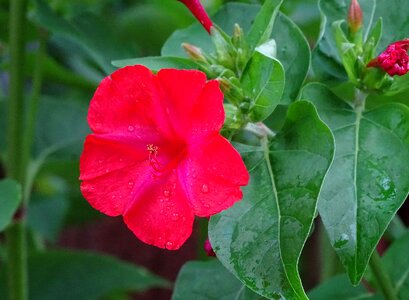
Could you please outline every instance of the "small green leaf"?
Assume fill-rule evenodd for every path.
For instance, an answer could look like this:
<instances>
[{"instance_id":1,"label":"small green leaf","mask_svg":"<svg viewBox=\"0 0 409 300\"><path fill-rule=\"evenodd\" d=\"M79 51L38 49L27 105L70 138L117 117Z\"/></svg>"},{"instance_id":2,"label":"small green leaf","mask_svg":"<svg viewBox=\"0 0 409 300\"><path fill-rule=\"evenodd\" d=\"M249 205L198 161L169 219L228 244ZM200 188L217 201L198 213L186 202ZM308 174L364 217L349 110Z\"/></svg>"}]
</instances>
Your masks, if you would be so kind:
<instances>
[{"instance_id":1,"label":"small green leaf","mask_svg":"<svg viewBox=\"0 0 409 300\"><path fill-rule=\"evenodd\" d=\"M409 229L402 237L395 241L393 243L382 258L383 265L387 270L394 285L396 292L400 299L406 299L409 294L409 256L407 255L409 247Z\"/></svg>"},{"instance_id":2,"label":"small green leaf","mask_svg":"<svg viewBox=\"0 0 409 300\"><path fill-rule=\"evenodd\" d=\"M287 112L287 117L283 128L269 144L263 137L260 146L251 146L241 145L238 149L241 153L251 176L250 184L243 189L244 198L230 209L212 217L209 226L209 234L211 242L219 260L250 289L270 299L308 299L304 292L297 268L299 258L305 242L309 235L316 210L317 200L324 177L332 160L334 148L332 134L319 118L313 104L301 100L290 105Z\"/></svg>"},{"instance_id":3,"label":"small green leaf","mask_svg":"<svg viewBox=\"0 0 409 300\"><path fill-rule=\"evenodd\" d=\"M382 35L383 22L381 17L376 23L370 32L364 45L364 62L366 63L370 61L371 59L375 58L376 50Z\"/></svg>"},{"instance_id":4,"label":"small green leaf","mask_svg":"<svg viewBox=\"0 0 409 300\"><path fill-rule=\"evenodd\" d=\"M355 51L355 45L348 40L342 28L342 24L346 22L342 20L341 21L337 21L333 23L332 27L335 38L336 45L344 67L347 74L351 82L358 83L357 79L357 75L355 70L355 66L357 61L357 55Z\"/></svg>"},{"instance_id":5,"label":"small green leaf","mask_svg":"<svg viewBox=\"0 0 409 300\"><path fill-rule=\"evenodd\" d=\"M356 111L351 105L334 95L326 86L319 84L309 84L303 89L301 99L311 100L316 106L320 116L330 127L335 137L336 151L334 161L327 175L320 195L319 206L319 211L331 243L341 259L353 284L358 284L361 279L366 268L370 257L378 242L391 220L408 195L409 189L409 177L403 174L409 174L409 108L401 104L389 103L361 113Z\"/></svg>"},{"instance_id":6,"label":"small green leaf","mask_svg":"<svg viewBox=\"0 0 409 300\"><path fill-rule=\"evenodd\" d=\"M225 268L220 263L217 259L205 262L195 261L189 262L184 265L180 271L177 278L174 291L172 296L172 300L207 300L211 299L224 300L229 300L233 299L238 300L257 300L266 299L261 296L256 294L247 288Z\"/></svg>"},{"instance_id":7,"label":"small green leaf","mask_svg":"<svg viewBox=\"0 0 409 300\"><path fill-rule=\"evenodd\" d=\"M350 283L346 275L339 275L332 278L325 282L308 293L310 300L355 300L359 299L372 300L382 300L382 297L373 295L369 293L365 287L361 283L358 287L353 287Z\"/></svg>"},{"instance_id":8,"label":"small green leaf","mask_svg":"<svg viewBox=\"0 0 409 300\"><path fill-rule=\"evenodd\" d=\"M276 17L283 0L268 0L270 1L265 1L263 5L254 20L246 39L251 48L253 49L267 41L270 37L272 32Z\"/></svg>"},{"instance_id":9,"label":"small green leaf","mask_svg":"<svg viewBox=\"0 0 409 300\"><path fill-rule=\"evenodd\" d=\"M0 232L4 230L9 224L12 220L14 214L18 208L20 203L22 199L22 194L21 187L19 183L11 179L5 179L0 181Z\"/></svg>"},{"instance_id":10,"label":"small green leaf","mask_svg":"<svg viewBox=\"0 0 409 300\"><path fill-rule=\"evenodd\" d=\"M143 291L153 287L168 288L170 283L152 274L140 267L119 260L115 258L103 255L86 252L68 251L46 251L31 254L28 259L30 299L37 300L99 300L103 297L115 291ZM0 286L0 299L5 299L3 294L5 289ZM5 275L2 271L0 278L0 285L4 283Z\"/></svg>"},{"instance_id":11,"label":"small green leaf","mask_svg":"<svg viewBox=\"0 0 409 300\"><path fill-rule=\"evenodd\" d=\"M256 51L246 67L241 78L241 82L246 96L252 99L252 108L250 113L250 117L253 122L261 121L269 116L280 102L284 89L285 77L283 68L279 61L273 58L268 57L257 51Z\"/></svg>"},{"instance_id":12,"label":"small green leaf","mask_svg":"<svg viewBox=\"0 0 409 300\"><path fill-rule=\"evenodd\" d=\"M127 59L115 61L112 62L112 65L116 67L121 67L137 65L143 65L153 71L157 71L163 68L189 69L198 69L199 65L192 61L188 59L177 57L158 56L156 57L144 57Z\"/></svg>"}]
</instances>

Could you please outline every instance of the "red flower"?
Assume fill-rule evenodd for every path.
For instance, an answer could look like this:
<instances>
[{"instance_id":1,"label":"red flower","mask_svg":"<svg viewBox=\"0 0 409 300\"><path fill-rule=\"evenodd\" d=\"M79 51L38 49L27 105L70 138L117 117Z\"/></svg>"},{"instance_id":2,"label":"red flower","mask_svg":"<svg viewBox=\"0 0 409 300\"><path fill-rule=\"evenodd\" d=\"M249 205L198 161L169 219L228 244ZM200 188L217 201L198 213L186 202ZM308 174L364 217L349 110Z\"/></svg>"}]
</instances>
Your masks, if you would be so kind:
<instances>
[{"instance_id":1,"label":"red flower","mask_svg":"<svg viewBox=\"0 0 409 300\"><path fill-rule=\"evenodd\" d=\"M401 76L406 74L409 70L409 57L407 52L409 48L409 39L404 39L404 40L393 43L388 46L385 51L381 53L378 57L370 61L367 66L370 67L378 67L382 69L386 72L391 76L397 75Z\"/></svg>"},{"instance_id":2,"label":"red flower","mask_svg":"<svg viewBox=\"0 0 409 300\"><path fill-rule=\"evenodd\" d=\"M199 0L178 0L181 2L189 9L196 18L203 26L210 35L211 28L213 24L205 10Z\"/></svg>"},{"instance_id":3,"label":"red flower","mask_svg":"<svg viewBox=\"0 0 409 300\"><path fill-rule=\"evenodd\" d=\"M156 76L144 66L133 66L119 69L101 82L90 104L88 122L93 132L86 139L80 162L80 170L81 190L84 196L93 207L110 216L122 215L126 224L140 240L146 243L160 247L174 250L179 248L191 234L194 215L202 217L209 216L228 208L243 197L239 187L248 184L249 176L241 157L228 141L219 134L224 121L223 97L216 80L206 81L204 73L197 71L166 69L159 71Z\"/></svg>"}]
</instances>

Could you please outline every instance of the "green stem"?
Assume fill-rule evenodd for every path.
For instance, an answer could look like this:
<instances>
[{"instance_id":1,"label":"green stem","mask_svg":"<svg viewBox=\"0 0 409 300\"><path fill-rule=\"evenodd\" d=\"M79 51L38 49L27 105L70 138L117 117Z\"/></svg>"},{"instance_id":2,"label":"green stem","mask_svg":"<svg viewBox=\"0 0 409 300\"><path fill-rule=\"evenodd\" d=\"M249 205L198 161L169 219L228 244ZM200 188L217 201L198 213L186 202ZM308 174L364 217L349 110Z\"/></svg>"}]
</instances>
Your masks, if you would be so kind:
<instances>
[{"instance_id":1,"label":"green stem","mask_svg":"<svg viewBox=\"0 0 409 300\"><path fill-rule=\"evenodd\" d=\"M10 46L10 87L8 104L7 151L7 175L24 185L25 167L22 158L24 153L23 146L24 116L24 67L25 27L27 4L27 0L10 0L10 25L9 40ZM7 267L9 300L24 300L28 299L27 269L26 247L25 240L26 236L24 218L22 217L9 227L6 232ZM24 215L24 205L22 211Z\"/></svg>"},{"instance_id":2,"label":"green stem","mask_svg":"<svg viewBox=\"0 0 409 300\"><path fill-rule=\"evenodd\" d=\"M7 257L8 290L9 300L24 300L28 299L27 268L26 238L25 226L24 221L19 221L11 225L7 230L5 235L7 243L6 245Z\"/></svg>"},{"instance_id":3,"label":"green stem","mask_svg":"<svg viewBox=\"0 0 409 300\"><path fill-rule=\"evenodd\" d=\"M369 264L377 283L380 288L380 290L385 298L387 300L398 300L394 289L391 281L388 274L387 274L382 265L382 262L376 250L375 250L371 256Z\"/></svg>"},{"instance_id":4,"label":"green stem","mask_svg":"<svg viewBox=\"0 0 409 300\"><path fill-rule=\"evenodd\" d=\"M24 132L23 145L23 155L22 160L25 167L26 172L24 186L23 200L26 206L29 200L29 196L31 189L31 185L30 181L27 177L27 167L29 164L31 157L31 151L34 138L36 121L43 78L43 64L45 56L46 43L47 37L47 33L41 29L39 29L39 46L37 51L35 64L34 68L32 89L27 108L26 123Z\"/></svg>"}]
</instances>

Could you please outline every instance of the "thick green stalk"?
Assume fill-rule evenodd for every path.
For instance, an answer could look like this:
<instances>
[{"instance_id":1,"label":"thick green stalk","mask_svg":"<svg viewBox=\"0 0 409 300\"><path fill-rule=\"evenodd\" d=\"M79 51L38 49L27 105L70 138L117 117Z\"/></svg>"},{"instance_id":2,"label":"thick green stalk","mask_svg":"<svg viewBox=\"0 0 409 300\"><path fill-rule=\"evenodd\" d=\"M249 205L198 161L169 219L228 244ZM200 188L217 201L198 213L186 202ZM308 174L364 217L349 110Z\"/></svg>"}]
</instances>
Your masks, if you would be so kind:
<instances>
[{"instance_id":1,"label":"thick green stalk","mask_svg":"<svg viewBox=\"0 0 409 300\"><path fill-rule=\"evenodd\" d=\"M23 140L23 154L22 159L26 172L24 184L23 202L27 205L32 186L33 178L29 178L30 176L27 171L31 157L31 151L35 133L36 122L43 78L43 65L45 56L47 33L41 29L39 29L39 42L34 69L32 89L27 108L26 122Z\"/></svg>"},{"instance_id":2,"label":"thick green stalk","mask_svg":"<svg viewBox=\"0 0 409 300\"><path fill-rule=\"evenodd\" d=\"M25 167L22 159L23 155L24 107L24 71L25 23L27 4L27 0L10 0L10 30L9 34L10 50L10 86L8 104L8 117L7 140L8 149L7 156L7 176L14 179L23 184L25 175ZM7 254L7 258L8 290L9 300L24 300L28 299L26 244L25 245L26 234L25 230L24 217L20 217L6 230ZM22 207L22 215L24 215L24 207Z\"/></svg>"},{"instance_id":3,"label":"thick green stalk","mask_svg":"<svg viewBox=\"0 0 409 300\"><path fill-rule=\"evenodd\" d=\"M377 283L380 288L380 290L386 300L398 300L397 296L390 279L389 276L382 266L382 262L376 250L375 250L372 255L369 264Z\"/></svg>"}]
</instances>

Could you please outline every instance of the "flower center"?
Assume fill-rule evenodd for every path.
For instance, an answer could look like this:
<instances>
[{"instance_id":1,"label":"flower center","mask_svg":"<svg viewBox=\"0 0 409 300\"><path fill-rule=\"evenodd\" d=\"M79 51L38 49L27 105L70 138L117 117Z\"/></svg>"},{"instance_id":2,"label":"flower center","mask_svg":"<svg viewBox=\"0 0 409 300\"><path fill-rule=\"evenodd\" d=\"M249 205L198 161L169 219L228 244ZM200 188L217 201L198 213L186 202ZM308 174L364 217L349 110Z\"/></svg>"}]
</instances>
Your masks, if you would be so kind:
<instances>
[{"instance_id":1,"label":"flower center","mask_svg":"<svg viewBox=\"0 0 409 300\"><path fill-rule=\"evenodd\" d=\"M182 145L175 146L171 147L161 147L164 151L159 152L159 147L153 144L147 144L148 157L149 163L152 169L152 174L156 177L167 173L175 168L178 164L181 159L185 156L186 152L186 148Z\"/></svg>"}]
</instances>

